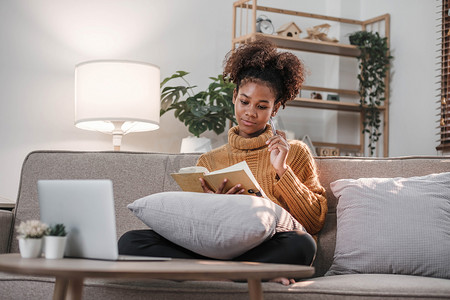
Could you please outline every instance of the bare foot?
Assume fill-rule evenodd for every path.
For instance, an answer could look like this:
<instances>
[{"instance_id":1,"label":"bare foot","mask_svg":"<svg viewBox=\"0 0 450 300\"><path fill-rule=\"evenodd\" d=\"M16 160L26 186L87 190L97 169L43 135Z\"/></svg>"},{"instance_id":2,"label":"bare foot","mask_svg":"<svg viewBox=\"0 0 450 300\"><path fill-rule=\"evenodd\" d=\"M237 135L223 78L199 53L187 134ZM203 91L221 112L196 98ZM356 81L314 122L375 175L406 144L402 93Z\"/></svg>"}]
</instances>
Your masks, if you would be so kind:
<instances>
[{"instance_id":1,"label":"bare foot","mask_svg":"<svg viewBox=\"0 0 450 300\"><path fill-rule=\"evenodd\" d=\"M273 282L282 284L283 285L287 286L291 284L294 284L295 282L295 280L294 279L290 279L282 277L277 277L279 278L276 278L269 280L269 282Z\"/></svg>"}]
</instances>

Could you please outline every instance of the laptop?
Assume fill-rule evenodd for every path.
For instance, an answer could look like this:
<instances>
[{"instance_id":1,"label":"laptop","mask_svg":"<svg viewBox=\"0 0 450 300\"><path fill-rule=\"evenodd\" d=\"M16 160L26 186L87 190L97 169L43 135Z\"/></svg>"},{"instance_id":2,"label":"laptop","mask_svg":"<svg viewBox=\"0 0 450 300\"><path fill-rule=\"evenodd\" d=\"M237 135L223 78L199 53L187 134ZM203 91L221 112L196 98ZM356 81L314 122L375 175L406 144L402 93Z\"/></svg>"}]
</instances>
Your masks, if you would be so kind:
<instances>
[{"instance_id":1,"label":"laptop","mask_svg":"<svg viewBox=\"0 0 450 300\"><path fill-rule=\"evenodd\" d=\"M156 257L119 255L116 237L116 228L113 191L113 185L111 180L38 180L38 194L40 209L40 215L41 221L49 225L63 223L68 231L66 248L64 256L69 257L108 260L170 260L170 258L162 257Z\"/></svg>"}]
</instances>

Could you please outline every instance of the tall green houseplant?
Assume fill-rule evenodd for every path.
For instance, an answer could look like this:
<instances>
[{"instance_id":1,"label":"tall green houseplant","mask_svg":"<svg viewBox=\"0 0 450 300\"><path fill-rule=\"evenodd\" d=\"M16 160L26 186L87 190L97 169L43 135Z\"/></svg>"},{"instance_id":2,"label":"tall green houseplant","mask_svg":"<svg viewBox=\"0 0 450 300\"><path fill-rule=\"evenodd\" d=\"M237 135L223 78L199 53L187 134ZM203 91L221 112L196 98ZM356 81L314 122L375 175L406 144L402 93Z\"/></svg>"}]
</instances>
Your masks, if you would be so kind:
<instances>
[{"instance_id":1,"label":"tall green houseplant","mask_svg":"<svg viewBox=\"0 0 450 300\"><path fill-rule=\"evenodd\" d=\"M357 46L361 52L358 58L360 71L358 75L359 87L360 104L364 110L365 119L363 121L363 133L367 133L369 142L368 147L372 156L376 148L376 144L382 133L380 129L381 122L379 106L382 106L385 99L385 91L386 87L385 82L386 75L390 65L390 61L393 57L389 53L389 47L386 37L381 37L377 32L360 31L350 34L349 40L351 44Z\"/></svg>"},{"instance_id":2,"label":"tall green houseplant","mask_svg":"<svg viewBox=\"0 0 450 300\"><path fill-rule=\"evenodd\" d=\"M218 134L224 132L229 120L234 124L237 124L234 115L234 106L232 102L233 92L235 85L227 80L221 75L214 77L209 77L212 81L206 90L194 93L196 86L192 86L185 78L189 73L184 71L178 71L174 74L164 79L161 83L161 107L160 114L161 116L169 111L174 110L174 116L186 125L190 133L197 137L206 131L211 130ZM183 85L168 86L167 83L175 79L182 79Z\"/></svg>"}]
</instances>

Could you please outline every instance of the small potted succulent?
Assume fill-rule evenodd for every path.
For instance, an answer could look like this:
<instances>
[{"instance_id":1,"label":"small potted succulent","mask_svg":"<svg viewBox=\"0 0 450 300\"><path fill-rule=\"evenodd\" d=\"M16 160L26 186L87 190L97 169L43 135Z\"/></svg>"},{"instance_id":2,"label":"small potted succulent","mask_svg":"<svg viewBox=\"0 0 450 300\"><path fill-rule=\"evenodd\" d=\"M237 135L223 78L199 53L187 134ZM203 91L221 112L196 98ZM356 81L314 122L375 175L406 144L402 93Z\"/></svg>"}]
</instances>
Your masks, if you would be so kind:
<instances>
[{"instance_id":1,"label":"small potted succulent","mask_svg":"<svg viewBox=\"0 0 450 300\"><path fill-rule=\"evenodd\" d=\"M43 237L46 233L48 229L48 225L37 220L30 220L26 221L22 221L19 226L15 226L18 233L19 248L21 256L25 258L36 258L40 256L42 252L42 245Z\"/></svg>"},{"instance_id":2,"label":"small potted succulent","mask_svg":"<svg viewBox=\"0 0 450 300\"><path fill-rule=\"evenodd\" d=\"M49 227L44 238L45 240L44 248L45 258L50 259L59 259L63 258L67 239L67 232L64 224L56 224Z\"/></svg>"}]
</instances>

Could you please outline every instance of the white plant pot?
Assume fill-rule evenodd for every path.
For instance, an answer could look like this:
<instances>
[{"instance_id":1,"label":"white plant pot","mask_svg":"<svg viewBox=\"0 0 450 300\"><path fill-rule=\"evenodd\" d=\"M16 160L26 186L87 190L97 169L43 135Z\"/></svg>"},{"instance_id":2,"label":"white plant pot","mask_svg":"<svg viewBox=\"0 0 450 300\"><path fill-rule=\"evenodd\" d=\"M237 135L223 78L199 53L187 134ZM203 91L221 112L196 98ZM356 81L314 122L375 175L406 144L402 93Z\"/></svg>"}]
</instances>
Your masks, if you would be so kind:
<instances>
[{"instance_id":1,"label":"white plant pot","mask_svg":"<svg viewBox=\"0 0 450 300\"><path fill-rule=\"evenodd\" d=\"M50 259L61 259L63 258L66 245L67 237L65 236L45 236L44 249L45 258Z\"/></svg>"},{"instance_id":2,"label":"white plant pot","mask_svg":"<svg viewBox=\"0 0 450 300\"><path fill-rule=\"evenodd\" d=\"M20 238L19 241L19 247L20 253L23 258L36 258L41 256L42 250L42 245L43 239L41 238Z\"/></svg>"},{"instance_id":3,"label":"white plant pot","mask_svg":"<svg viewBox=\"0 0 450 300\"><path fill-rule=\"evenodd\" d=\"M195 137L191 136L182 139L181 147L180 149L180 153L203 153L208 152L212 150L211 141L209 138L201 137Z\"/></svg>"}]
</instances>

